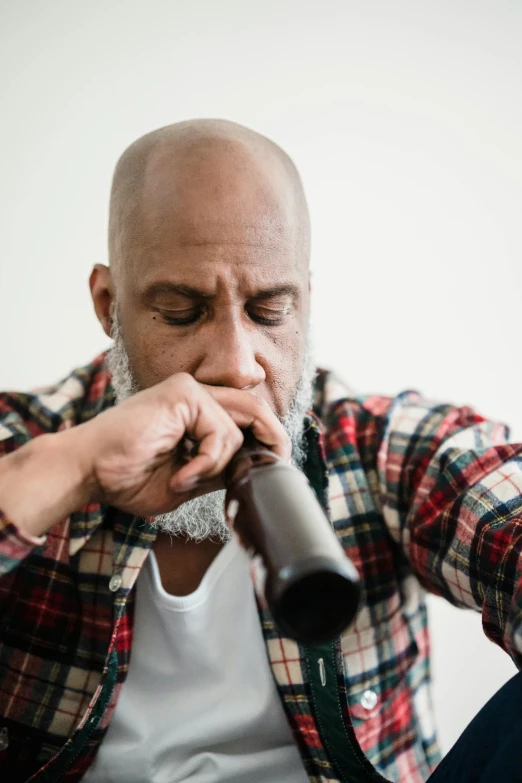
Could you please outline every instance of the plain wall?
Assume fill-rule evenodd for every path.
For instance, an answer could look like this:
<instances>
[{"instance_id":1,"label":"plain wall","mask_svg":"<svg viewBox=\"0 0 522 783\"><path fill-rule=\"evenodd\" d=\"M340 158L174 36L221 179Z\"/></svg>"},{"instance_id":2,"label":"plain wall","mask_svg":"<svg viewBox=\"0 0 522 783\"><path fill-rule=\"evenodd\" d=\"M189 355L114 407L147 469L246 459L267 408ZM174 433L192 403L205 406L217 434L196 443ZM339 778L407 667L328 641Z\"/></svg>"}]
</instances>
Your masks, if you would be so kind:
<instances>
[{"instance_id":1,"label":"plain wall","mask_svg":"<svg viewBox=\"0 0 522 783\"><path fill-rule=\"evenodd\" d=\"M108 346L91 308L86 281L93 262L106 262L107 203L112 169L123 148L141 134L168 123L202 115L233 119L263 132L288 150L302 173L312 215L315 344L319 363L334 368L359 390L392 394L411 387L439 400L474 404L482 413L511 424L514 438L522 438L521 264L522 166L522 5L519 0L408 2L273 0L185 0L1 0L0 5L0 110L0 288L2 296L0 387L21 388L52 382ZM482 635L479 615L454 609L437 598L430 601L434 654L435 703L443 747L446 751L473 714L515 670L509 658Z\"/></svg>"}]
</instances>

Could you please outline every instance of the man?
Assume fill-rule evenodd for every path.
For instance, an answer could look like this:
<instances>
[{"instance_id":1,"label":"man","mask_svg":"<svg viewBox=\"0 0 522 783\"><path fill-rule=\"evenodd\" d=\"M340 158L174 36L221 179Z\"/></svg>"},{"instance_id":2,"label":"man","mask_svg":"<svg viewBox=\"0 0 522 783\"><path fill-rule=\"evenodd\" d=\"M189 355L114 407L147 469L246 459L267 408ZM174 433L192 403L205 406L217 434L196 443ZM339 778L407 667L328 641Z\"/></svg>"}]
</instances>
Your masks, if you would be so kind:
<instances>
[{"instance_id":1,"label":"man","mask_svg":"<svg viewBox=\"0 0 522 783\"><path fill-rule=\"evenodd\" d=\"M430 707L428 642L423 587L482 612L485 633L522 661L522 593L521 588L522 446L507 444L505 428L487 422L469 409L429 403L417 395L353 398L328 372L317 375L312 403L313 366L308 345L309 291L309 222L301 182L291 161L273 142L232 123L211 120L180 123L144 136L123 153L115 172L110 205L109 266L95 265L90 281L95 311L106 333L114 338L114 348L58 385L33 394L7 393L1 399L0 521L1 607L0 770L5 781L273 781L318 781L426 780L439 759ZM250 577L248 557L230 535L223 508L223 471L248 430L285 460L292 458L304 470L328 513L338 538L361 575L362 597L356 620L339 641L307 648L281 636Z\"/></svg>"}]
</instances>

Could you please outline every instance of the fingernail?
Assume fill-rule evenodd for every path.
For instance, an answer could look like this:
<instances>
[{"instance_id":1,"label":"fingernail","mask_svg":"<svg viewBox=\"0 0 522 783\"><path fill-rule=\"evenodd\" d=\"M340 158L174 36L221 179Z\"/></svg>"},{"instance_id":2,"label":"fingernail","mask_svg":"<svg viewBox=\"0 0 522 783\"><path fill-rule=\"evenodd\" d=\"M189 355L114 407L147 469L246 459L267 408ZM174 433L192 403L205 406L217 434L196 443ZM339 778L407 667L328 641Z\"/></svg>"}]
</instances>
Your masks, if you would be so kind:
<instances>
[{"instance_id":1,"label":"fingernail","mask_svg":"<svg viewBox=\"0 0 522 783\"><path fill-rule=\"evenodd\" d=\"M238 512L239 508L239 502L233 498L229 503L227 508L226 513L228 520L232 523L234 522Z\"/></svg>"},{"instance_id":2,"label":"fingernail","mask_svg":"<svg viewBox=\"0 0 522 783\"><path fill-rule=\"evenodd\" d=\"M184 482L176 487L175 490L177 492L187 492L193 490L198 484L198 479L195 477L193 477L188 479Z\"/></svg>"}]
</instances>

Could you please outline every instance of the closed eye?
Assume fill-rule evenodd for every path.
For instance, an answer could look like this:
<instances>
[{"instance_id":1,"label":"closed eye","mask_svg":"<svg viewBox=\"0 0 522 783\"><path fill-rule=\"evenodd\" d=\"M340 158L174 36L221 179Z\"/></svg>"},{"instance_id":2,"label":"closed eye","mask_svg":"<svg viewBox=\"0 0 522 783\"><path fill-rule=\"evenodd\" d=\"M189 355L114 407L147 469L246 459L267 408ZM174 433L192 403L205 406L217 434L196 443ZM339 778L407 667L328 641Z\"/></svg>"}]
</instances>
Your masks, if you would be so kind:
<instances>
[{"instance_id":1,"label":"closed eye","mask_svg":"<svg viewBox=\"0 0 522 783\"><path fill-rule=\"evenodd\" d=\"M290 311L289 307L282 310L275 310L268 308L250 308L245 310L249 319L260 325L267 326L277 326L282 324ZM203 307L197 307L176 311L159 311L165 323L175 326L182 326L194 324L201 318L203 311Z\"/></svg>"},{"instance_id":2,"label":"closed eye","mask_svg":"<svg viewBox=\"0 0 522 783\"><path fill-rule=\"evenodd\" d=\"M174 314L172 310L169 314L162 310L160 314L165 322L170 325L189 325L195 323L200 317L202 313L201 308L192 308L186 310L178 311Z\"/></svg>"},{"instance_id":3,"label":"closed eye","mask_svg":"<svg viewBox=\"0 0 522 783\"><path fill-rule=\"evenodd\" d=\"M249 318L259 324L267 326L276 326L282 324L289 311L288 309L276 311L265 308L260 308L257 310L246 310Z\"/></svg>"}]
</instances>

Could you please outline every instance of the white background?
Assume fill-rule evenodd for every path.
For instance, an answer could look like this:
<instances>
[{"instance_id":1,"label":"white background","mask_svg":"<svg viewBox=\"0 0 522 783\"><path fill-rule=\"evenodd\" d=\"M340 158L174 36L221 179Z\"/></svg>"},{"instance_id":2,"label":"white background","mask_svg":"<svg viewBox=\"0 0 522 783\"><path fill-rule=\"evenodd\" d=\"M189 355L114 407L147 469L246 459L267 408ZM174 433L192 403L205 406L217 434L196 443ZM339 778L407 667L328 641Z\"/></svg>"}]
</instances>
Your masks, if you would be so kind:
<instances>
[{"instance_id":1,"label":"white background","mask_svg":"<svg viewBox=\"0 0 522 783\"><path fill-rule=\"evenodd\" d=\"M354 1L346 0L184 0L1 0L0 5L0 289L2 297L0 387L19 388L52 382L108 345L91 311L87 280L92 263L106 261L107 202L113 166L124 147L140 135L165 124L197 116L215 116L239 121L267 134L288 150L301 170L309 200L313 225L314 321L319 362L336 369L360 391L392 393L411 387L442 400L473 404L483 413L512 424L514 437L522 438L521 386L522 44L522 5L519 0ZM479 707L516 670L508 657L482 636L479 616L451 608L436 598L430 604L433 633L436 709L443 746L446 750Z\"/></svg>"}]
</instances>

